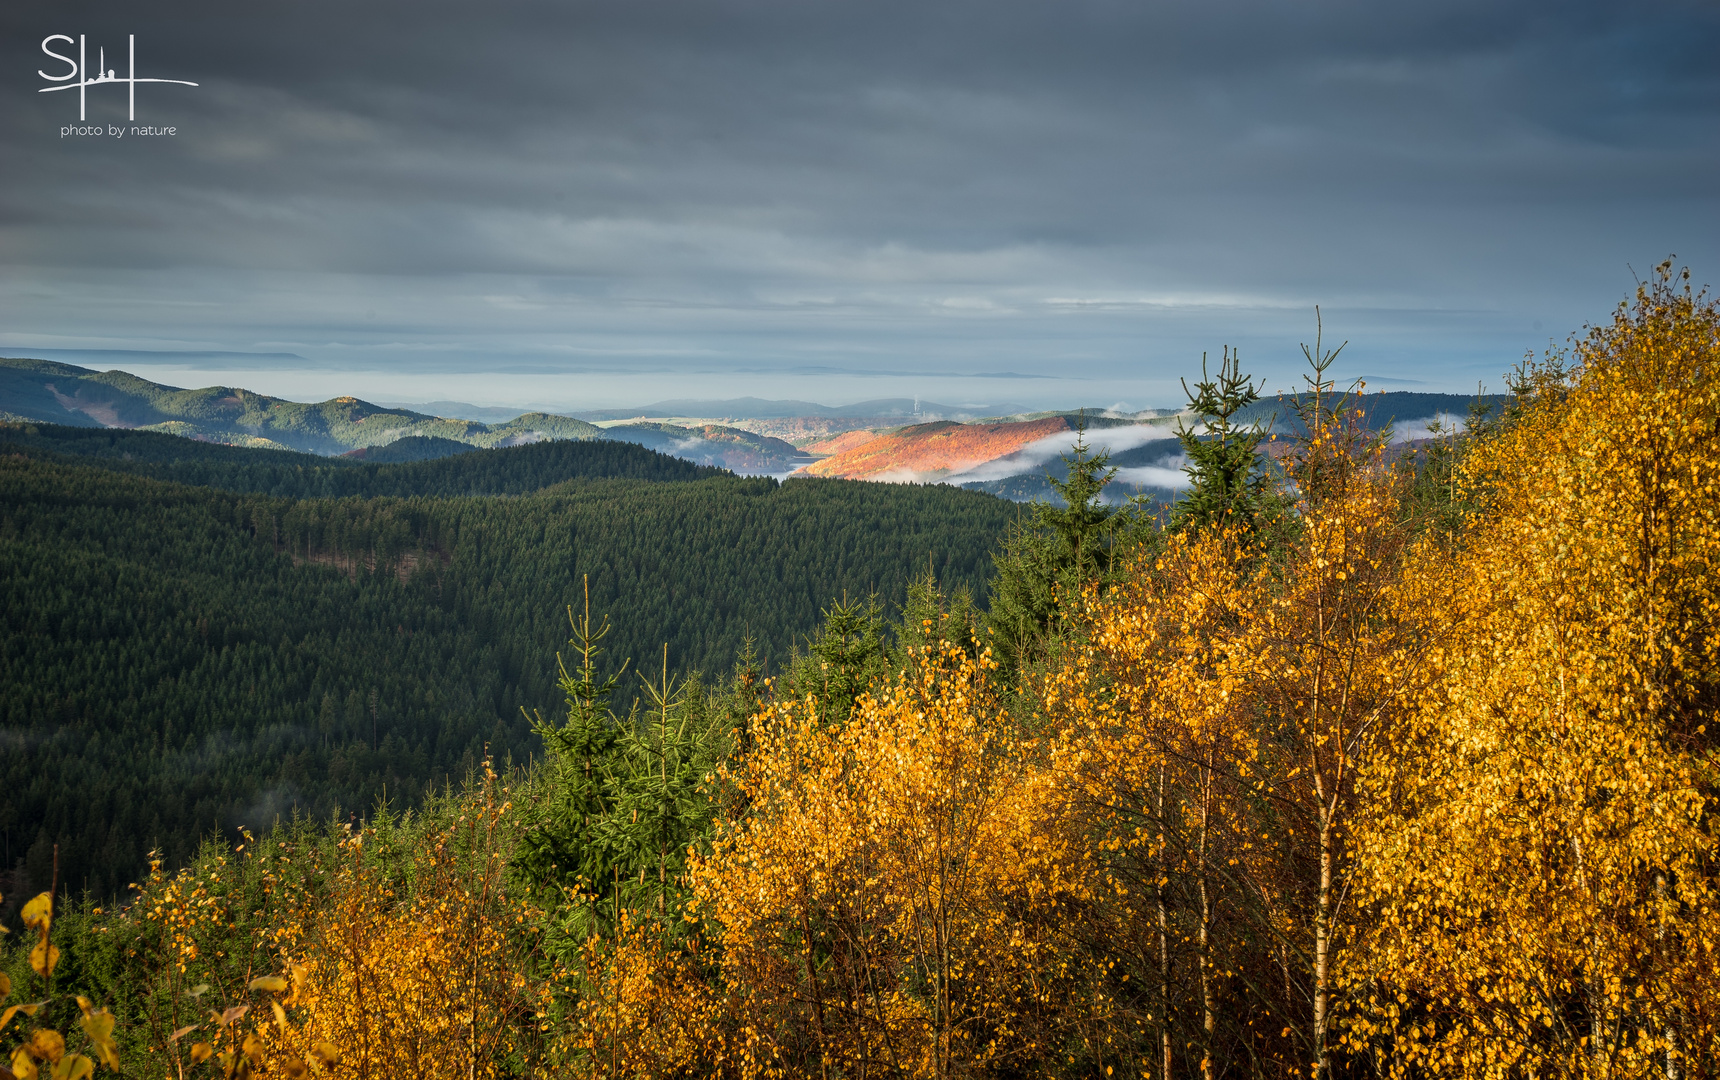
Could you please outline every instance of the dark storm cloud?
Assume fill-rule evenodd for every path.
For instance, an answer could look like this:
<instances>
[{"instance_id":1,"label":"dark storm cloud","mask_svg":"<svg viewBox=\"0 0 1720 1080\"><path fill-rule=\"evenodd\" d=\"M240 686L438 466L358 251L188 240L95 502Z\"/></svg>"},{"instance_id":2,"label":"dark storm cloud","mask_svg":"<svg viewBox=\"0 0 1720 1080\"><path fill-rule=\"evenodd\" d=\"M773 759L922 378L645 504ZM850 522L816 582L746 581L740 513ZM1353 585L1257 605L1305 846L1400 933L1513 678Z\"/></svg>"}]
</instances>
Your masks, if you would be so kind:
<instances>
[{"instance_id":1,"label":"dark storm cloud","mask_svg":"<svg viewBox=\"0 0 1720 1080\"><path fill-rule=\"evenodd\" d=\"M1180 373L1200 348L1241 341L1279 379L1321 301L1374 375L1463 383L1609 309L1639 271L1673 251L1714 277L1720 144L1720 18L1712 5L928 3L339 4L9 5L5 11L0 233L6 344L319 351L380 367L691 371L1038 372L1140 382ZM86 34L112 57L137 33L141 74L197 80L199 88L140 87L139 123L177 123L172 139L59 139L74 94L36 94L47 33ZM119 121L117 88L92 88L91 121Z\"/></svg>"}]
</instances>

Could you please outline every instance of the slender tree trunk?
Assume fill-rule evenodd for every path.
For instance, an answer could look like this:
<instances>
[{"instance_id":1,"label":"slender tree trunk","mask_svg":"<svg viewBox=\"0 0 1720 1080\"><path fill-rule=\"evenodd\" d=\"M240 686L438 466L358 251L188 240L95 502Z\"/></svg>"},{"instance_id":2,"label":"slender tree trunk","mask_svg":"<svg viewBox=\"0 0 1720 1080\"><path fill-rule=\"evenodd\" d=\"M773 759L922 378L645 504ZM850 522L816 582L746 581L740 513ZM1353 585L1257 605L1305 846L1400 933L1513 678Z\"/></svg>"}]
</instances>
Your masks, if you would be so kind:
<instances>
[{"instance_id":1,"label":"slender tree trunk","mask_svg":"<svg viewBox=\"0 0 1720 1080\"><path fill-rule=\"evenodd\" d=\"M1161 1031L1162 1066L1161 1080L1172 1080L1173 1047L1171 1025L1171 999L1168 914L1163 883L1168 879L1167 849L1165 824L1167 779L1165 766L1161 765L1159 772L1158 812L1160 827L1158 850L1158 873L1155 887L1159 928L1161 1006L1162 1004Z\"/></svg>"},{"instance_id":2,"label":"slender tree trunk","mask_svg":"<svg viewBox=\"0 0 1720 1080\"><path fill-rule=\"evenodd\" d=\"M812 935L808 918L803 905L801 912L801 919L803 934L803 957L806 975L813 1000L813 1009L820 1061L820 1077L828 1077L828 1063L827 1044L821 993L813 960Z\"/></svg>"},{"instance_id":3,"label":"slender tree trunk","mask_svg":"<svg viewBox=\"0 0 1720 1080\"><path fill-rule=\"evenodd\" d=\"M1664 1070L1665 1080L1680 1080L1680 1071L1678 1063L1678 1041L1675 1021L1677 1004L1671 1004L1664 1022L1665 1063ZM1660 908L1656 933L1657 949L1661 954L1662 971L1670 969L1666 936L1667 877L1663 872L1656 875L1656 893Z\"/></svg>"},{"instance_id":4,"label":"slender tree trunk","mask_svg":"<svg viewBox=\"0 0 1720 1080\"><path fill-rule=\"evenodd\" d=\"M939 888L934 922L936 938L938 973L938 997L941 1014L936 1052L936 1071L940 1078L949 1076L951 1057L951 998L949 984L949 970L948 865L945 848L946 839L942 814L940 814L937 832L937 871Z\"/></svg>"},{"instance_id":5,"label":"slender tree trunk","mask_svg":"<svg viewBox=\"0 0 1720 1080\"><path fill-rule=\"evenodd\" d=\"M1587 961L1584 983L1590 1014L1589 1048L1592 1056L1595 1075L1605 1077L1610 1073L1606 1037L1603 957L1597 935L1590 932L1587 942ZM1589 882L1583 845L1580 835L1572 838L1579 886L1591 901L1596 897ZM1561 698L1563 689L1563 676L1561 672Z\"/></svg>"},{"instance_id":6,"label":"slender tree trunk","mask_svg":"<svg viewBox=\"0 0 1720 1080\"><path fill-rule=\"evenodd\" d=\"M1208 880L1207 855L1212 795L1212 781L1211 756L1209 751L1208 765L1203 776L1198 886L1201 909L1199 931L1199 958L1203 1013L1204 1045L1201 1066L1203 1080L1213 1080L1214 1072L1213 1051L1216 1023L1212 978L1211 941L1212 910Z\"/></svg>"},{"instance_id":7,"label":"slender tree trunk","mask_svg":"<svg viewBox=\"0 0 1720 1080\"><path fill-rule=\"evenodd\" d=\"M1321 768L1319 739L1311 739L1309 764L1312 775L1319 816L1319 880L1314 923L1315 939L1312 1036L1314 1053L1314 1080L1325 1080L1331 1074L1327 1040L1333 896L1334 828L1340 800L1341 772L1336 769L1331 777ZM1317 731L1322 712L1325 669L1324 661L1317 661L1313 675L1313 686L1308 713L1308 730L1311 736ZM1315 645L1323 650L1327 646L1333 628L1334 614L1327 611L1323 592L1315 592ZM1334 750L1341 755L1343 751L1342 731L1331 732L1336 744ZM1333 704L1339 707L1333 726L1341 729L1341 695Z\"/></svg>"},{"instance_id":8,"label":"slender tree trunk","mask_svg":"<svg viewBox=\"0 0 1720 1080\"><path fill-rule=\"evenodd\" d=\"M1330 1064L1327 1043L1331 939L1332 929L1333 841L1332 814L1323 804L1319 846L1320 873L1317 906L1315 917L1315 949L1313 1011L1313 1034L1315 1054L1315 1080L1322 1080L1329 1075Z\"/></svg>"}]
</instances>

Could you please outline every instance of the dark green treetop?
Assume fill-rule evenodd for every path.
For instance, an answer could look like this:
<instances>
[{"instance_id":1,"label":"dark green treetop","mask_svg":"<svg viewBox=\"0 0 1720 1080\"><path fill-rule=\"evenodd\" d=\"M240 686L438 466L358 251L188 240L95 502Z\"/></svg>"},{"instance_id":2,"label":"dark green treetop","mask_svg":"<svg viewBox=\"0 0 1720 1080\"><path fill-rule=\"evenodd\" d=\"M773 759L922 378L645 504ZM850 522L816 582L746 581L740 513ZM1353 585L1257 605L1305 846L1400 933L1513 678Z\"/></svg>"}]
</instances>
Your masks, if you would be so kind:
<instances>
[{"instance_id":1,"label":"dark green treetop","mask_svg":"<svg viewBox=\"0 0 1720 1080\"><path fill-rule=\"evenodd\" d=\"M886 636L887 624L881 602L874 596L864 601L850 601L846 596L822 612L823 619L817 632L807 640L807 652L795 656L782 688L789 697L802 698L811 695L819 701L822 715L838 723L846 721L860 695L889 670L890 661Z\"/></svg>"},{"instance_id":2,"label":"dark green treetop","mask_svg":"<svg viewBox=\"0 0 1720 1080\"><path fill-rule=\"evenodd\" d=\"M1119 565L1122 552L1152 532L1150 518L1133 502L1122 508L1104 503L1103 490L1116 474L1106 449L1093 450L1086 442L1084 415L1072 451L1062 459L1067 468L1066 478L1046 477L1064 505L1035 501L1031 520L1013 529L994 560L996 575L991 585L989 623L1002 671L1007 677L1043 655L1058 631L1060 606L1091 582L1104 588Z\"/></svg>"},{"instance_id":3,"label":"dark green treetop","mask_svg":"<svg viewBox=\"0 0 1720 1080\"><path fill-rule=\"evenodd\" d=\"M598 675L599 642L610 632L607 619L594 629L590 614L589 582L586 578L584 615L577 618L567 609L574 636L570 642L580 661L572 672L558 653L559 684L566 697L566 719L558 725L534 713L533 730L542 738L547 760L545 793L530 813L531 823L514 858L512 867L534 890L555 895L569 890L581 894L595 894L611 883L621 855L605 825L614 810L617 775L623 764L623 731L609 704L627 665L604 678Z\"/></svg>"},{"instance_id":4,"label":"dark green treetop","mask_svg":"<svg viewBox=\"0 0 1720 1080\"><path fill-rule=\"evenodd\" d=\"M1191 486L1172 508L1170 528L1175 531L1201 528L1228 521L1250 528L1265 495L1266 481L1258 460L1260 445L1266 437L1270 422L1256 422L1241 427L1233 418L1261 398L1254 380L1241 371L1238 354L1226 346L1216 378L1209 374L1207 356L1202 356L1202 376L1192 389L1183 381L1190 408L1201 420L1195 429L1179 422L1176 433L1190 462L1185 469Z\"/></svg>"}]
</instances>

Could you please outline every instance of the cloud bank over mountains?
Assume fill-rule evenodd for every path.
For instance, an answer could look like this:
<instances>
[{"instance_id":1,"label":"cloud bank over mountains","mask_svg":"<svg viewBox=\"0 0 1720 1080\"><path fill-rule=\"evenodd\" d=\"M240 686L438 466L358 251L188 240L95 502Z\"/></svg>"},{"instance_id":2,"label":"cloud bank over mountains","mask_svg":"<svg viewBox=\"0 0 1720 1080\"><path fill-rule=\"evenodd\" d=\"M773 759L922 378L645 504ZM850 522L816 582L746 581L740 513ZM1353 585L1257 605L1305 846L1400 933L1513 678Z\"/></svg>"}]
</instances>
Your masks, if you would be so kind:
<instances>
[{"instance_id":1,"label":"cloud bank over mountains","mask_svg":"<svg viewBox=\"0 0 1720 1080\"><path fill-rule=\"evenodd\" d=\"M1639 272L1674 251L1704 280L1719 279L1720 13L1713 5L1233 3L795 2L377 3L66 5L27 0L0 11L7 109L0 110L0 298L7 355L52 349L298 354L253 365L299 385L246 381L270 392L375 394L384 380L413 372L429 395L486 403L631 404L662 396L756 393L831 401L918 393L937 398L1173 404L1202 352L1233 344L1274 389L1291 384L1319 302L1355 373L1436 389L1465 389L1612 307ZM63 139L72 94L40 94L43 36L83 33L113 56L135 33L141 74L195 80L199 87L140 87L138 122L177 125L171 139ZM123 93L91 91L90 121L123 120Z\"/></svg>"}]
</instances>

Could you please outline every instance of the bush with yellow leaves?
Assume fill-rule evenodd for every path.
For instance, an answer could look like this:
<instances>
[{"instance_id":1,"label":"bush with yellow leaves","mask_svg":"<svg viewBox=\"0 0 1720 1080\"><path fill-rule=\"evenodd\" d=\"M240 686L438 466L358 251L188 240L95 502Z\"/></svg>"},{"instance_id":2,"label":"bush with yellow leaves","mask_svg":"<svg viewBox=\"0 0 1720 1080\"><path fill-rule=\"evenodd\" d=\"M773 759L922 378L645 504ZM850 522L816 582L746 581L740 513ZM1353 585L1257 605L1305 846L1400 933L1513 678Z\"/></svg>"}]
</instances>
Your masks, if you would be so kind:
<instances>
[{"instance_id":1,"label":"bush with yellow leaves","mask_svg":"<svg viewBox=\"0 0 1720 1080\"><path fill-rule=\"evenodd\" d=\"M383 806L363 828L295 823L226 851L212 845L195 864L169 875L157 861L129 907L101 921L121 956L144 1042L133 1055L134 1074L177 1078L275 1076L376 1077L495 1076L538 1054L535 1014L542 1006L541 965L535 953L540 914L503 888L503 871L514 836L507 790L486 762L483 775L465 791L430 799L419 814L395 814Z\"/></svg>"},{"instance_id":2,"label":"bush with yellow leaves","mask_svg":"<svg viewBox=\"0 0 1720 1080\"><path fill-rule=\"evenodd\" d=\"M722 960L727 1066L739 1076L876 1075L943 1077L1027 1068L1057 1057L1085 1002L1082 973L1071 969L1061 927L1082 899L1081 853L1057 827L1056 788L1036 758L1036 745L1017 738L995 694L989 650L936 639L913 650L900 673L861 697L847 718L826 717L813 699L782 701L754 720L754 750L728 774L746 811L721 821L711 854L693 865L694 915L707 921Z\"/></svg>"},{"instance_id":3,"label":"bush with yellow leaves","mask_svg":"<svg viewBox=\"0 0 1720 1080\"><path fill-rule=\"evenodd\" d=\"M90 1054L69 1050L64 1034L46 1024L59 1004L54 993L54 977L61 951L52 942L54 903L52 891L36 896L24 905L20 916L26 928L35 931L38 939L29 954L30 968L40 982L41 1000L8 1005L0 1016L0 1032L4 1032L19 1014L36 1020L40 1023L10 1055L10 1069L0 1067L0 1080L83 1080L94 1075L97 1060L108 1069L118 1071L120 1063L114 1035L115 1017L104 1008L95 1008L89 999L80 995L74 997L81 1014L78 1021ZM0 1002L11 996L14 988L9 977L0 973Z\"/></svg>"},{"instance_id":4,"label":"bush with yellow leaves","mask_svg":"<svg viewBox=\"0 0 1720 1080\"><path fill-rule=\"evenodd\" d=\"M172 1043L206 1034L209 1041L194 1039L189 1044L189 1059L193 1066L210 1061L215 1074L227 1080L247 1080L260 1075L278 1075L297 1080L310 1076L314 1065L318 1070L337 1063L340 1051L327 1041L312 1041L304 1058L299 1056L291 1044L301 1042L288 1018L287 1009L295 1004L304 976L303 967L293 969L291 981L279 975L262 975L251 980L247 988L251 994L272 994L276 996L230 1007L220 1012L211 1012L207 1022L184 1026L169 1037ZM271 1010L266 1014L261 1011L260 1000L266 1000ZM277 995L290 988L293 994L283 999ZM255 1011L257 1017L248 1024L244 1021Z\"/></svg>"},{"instance_id":5,"label":"bush with yellow leaves","mask_svg":"<svg viewBox=\"0 0 1720 1080\"><path fill-rule=\"evenodd\" d=\"M558 973L559 988L571 1004L559 1012L560 1022L549 1044L552 1063L570 1075L598 1077L670 1077L720 1074L731 1059L728 1034L712 968L700 961L700 934L671 933L651 911L638 913L622 907L612 936L591 935L580 950L578 966Z\"/></svg>"},{"instance_id":6,"label":"bush with yellow leaves","mask_svg":"<svg viewBox=\"0 0 1720 1080\"><path fill-rule=\"evenodd\" d=\"M387 856L377 858L368 849L386 841L386 834L372 826L343 840L326 892L287 951L293 959L300 1042L341 1047L341 1061L328 1069L331 1076L420 1078L501 1075L508 1061L535 1052L520 1042L542 1000L541 986L533 980L537 912L502 888L510 804L487 762L481 786L449 807L454 819L422 833L400 854L409 871L400 879L386 873Z\"/></svg>"},{"instance_id":7,"label":"bush with yellow leaves","mask_svg":"<svg viewBox=\"0 0 1720 1080\"><path fill-rule=\"evenodd\" d=\"M289 946L300 939L304 922L315 907L325 875L324 855L315 830L303 824L277 831L261 841L246 832L235 850L207 844L199 860L176 874L167 874L158 858L128 906L99 920L93 935L119 955L137 1042L131 1053L133 1073L146 1076L250 1075L274 1060L287 1030L283 1021L270 1030L269 1013L255 995L269 987L287 988L278 974Z\"/></svg>"}]
</instances>

